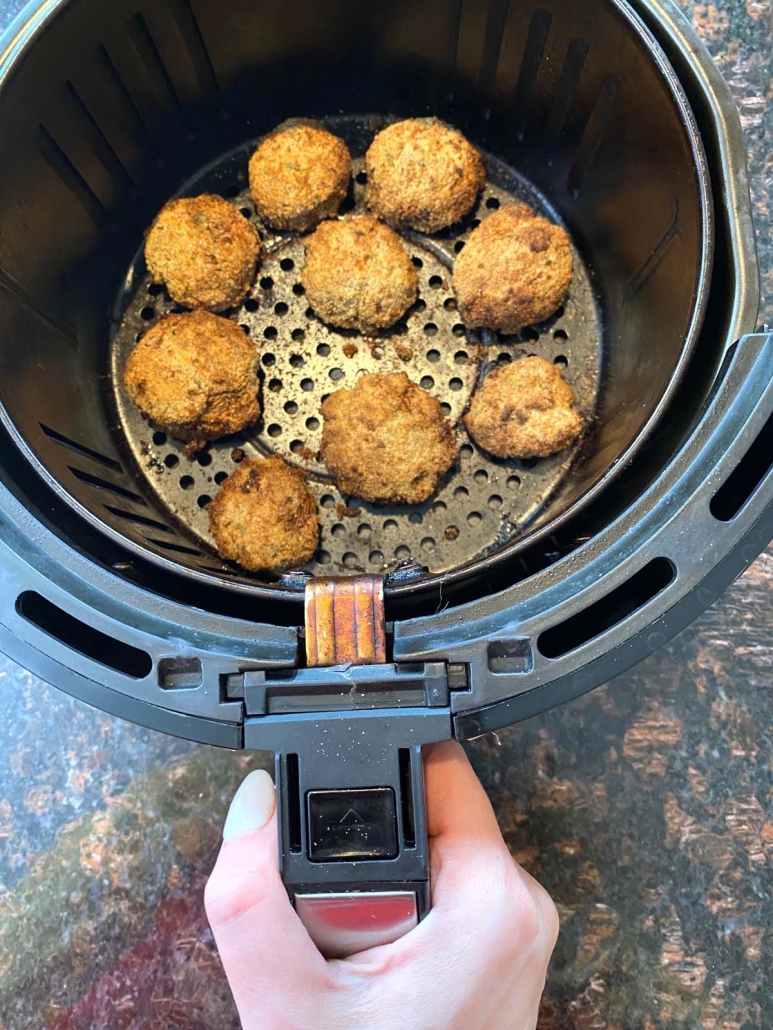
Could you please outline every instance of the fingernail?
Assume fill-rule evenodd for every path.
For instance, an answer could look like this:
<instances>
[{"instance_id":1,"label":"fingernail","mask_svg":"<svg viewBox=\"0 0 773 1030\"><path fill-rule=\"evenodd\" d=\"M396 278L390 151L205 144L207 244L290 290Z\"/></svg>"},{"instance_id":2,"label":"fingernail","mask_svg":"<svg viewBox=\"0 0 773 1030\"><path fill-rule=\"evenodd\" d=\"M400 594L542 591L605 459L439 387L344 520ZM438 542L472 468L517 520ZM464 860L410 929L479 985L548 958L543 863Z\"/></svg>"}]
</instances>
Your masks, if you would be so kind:
<instances>
[{"instance_id":1,"label":"fingernail","mask_svg":"<svg viewBox=\"0 0 773 1030\"><path fill-rule=\"evenodd\" d=\"M242 783L232 801L223 829L223 840L227 841L239 834L259 830L266 826L274 813L275 805L275 790L272 778L265 770L255 770L248 775Z\"/></svg>"}]
</instances>

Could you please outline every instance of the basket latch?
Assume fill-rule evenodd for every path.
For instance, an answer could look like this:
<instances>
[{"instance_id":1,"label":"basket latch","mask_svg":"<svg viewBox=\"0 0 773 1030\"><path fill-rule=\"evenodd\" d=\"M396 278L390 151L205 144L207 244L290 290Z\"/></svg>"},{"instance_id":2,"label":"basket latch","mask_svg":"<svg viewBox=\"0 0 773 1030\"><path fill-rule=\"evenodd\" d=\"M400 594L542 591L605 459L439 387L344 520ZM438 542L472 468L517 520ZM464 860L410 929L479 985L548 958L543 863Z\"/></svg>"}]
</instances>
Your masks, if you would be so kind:
<instances>
[{"instance_id":1,"label":"basket latch","mask_svg":"<svg viewBox=\"0 0 773 1030\"><path fill-rule=\"evenodd\" d=\"M384 582L381 577L364 575L338 579L313 578L308 580L305 590L305 608L306 658L308 667L318 668L345 665L355 666L384 664L387 660L384 600Z\"/></svg>"}]
</instances>

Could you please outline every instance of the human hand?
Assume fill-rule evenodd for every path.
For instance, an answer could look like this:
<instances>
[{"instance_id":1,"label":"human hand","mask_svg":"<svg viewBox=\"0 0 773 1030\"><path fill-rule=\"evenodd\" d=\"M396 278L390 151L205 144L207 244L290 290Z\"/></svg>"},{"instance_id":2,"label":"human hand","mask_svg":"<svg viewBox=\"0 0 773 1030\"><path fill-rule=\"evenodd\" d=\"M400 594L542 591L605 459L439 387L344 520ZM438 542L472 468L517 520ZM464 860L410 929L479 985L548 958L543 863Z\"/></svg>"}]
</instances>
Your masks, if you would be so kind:
<instances>
[{"instance_id":1,"label":"human hand","mask_svg":"<svg viewBox=\"0 0 773 1030\"><path fill-rule=\"evenodd\" d=\"M316 948L288 899L278 868L274 786L266 772L251 772L236 794L224 828L224 843L204 896L207 912L244 1030L534 1030L548 965L558 934L558 913L547 892L512 859L501 835L491 804L459 744L447 743L429 748L425 760L427 814L431 845L432 910L420 925L399 941L340 960L326 961Z\"/></svg>"}]
</instances>

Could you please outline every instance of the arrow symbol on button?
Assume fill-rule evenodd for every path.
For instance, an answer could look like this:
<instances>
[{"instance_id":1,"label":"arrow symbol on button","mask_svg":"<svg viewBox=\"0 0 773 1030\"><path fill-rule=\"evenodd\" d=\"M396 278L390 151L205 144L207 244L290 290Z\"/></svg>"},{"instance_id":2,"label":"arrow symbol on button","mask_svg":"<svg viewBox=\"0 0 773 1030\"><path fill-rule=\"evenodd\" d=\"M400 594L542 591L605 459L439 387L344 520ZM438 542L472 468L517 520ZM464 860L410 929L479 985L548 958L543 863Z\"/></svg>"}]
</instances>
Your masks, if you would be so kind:
<instances>
[{"instance_id":1,"label":"arrow symbol on button","mask_svg":"<svg viewBox=\"0 0 773 1030\"><path fill-rule=\"evenodd\" d=\"M365 820L351 807L340 820L339 825L347 825L364 824Z\"/></svg>"}]
</instances>

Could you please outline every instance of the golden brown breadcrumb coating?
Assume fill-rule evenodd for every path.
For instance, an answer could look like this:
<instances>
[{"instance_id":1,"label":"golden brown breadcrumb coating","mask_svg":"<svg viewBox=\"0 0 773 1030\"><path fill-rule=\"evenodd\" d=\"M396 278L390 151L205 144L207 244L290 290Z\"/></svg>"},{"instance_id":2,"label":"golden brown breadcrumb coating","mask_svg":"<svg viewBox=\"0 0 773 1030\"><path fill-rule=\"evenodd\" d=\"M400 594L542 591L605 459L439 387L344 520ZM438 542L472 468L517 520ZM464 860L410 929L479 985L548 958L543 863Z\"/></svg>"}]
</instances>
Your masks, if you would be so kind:
<instances>
[{"instance_id":1,"label":"golden brown breadcrumb coating","mask_svg":"<svg viewBox=\"0 0 773 1030\"><path fill-rule=\"evenodd\" d=\"M180 305L191 308L202 307L212 311L222 311L241 302L251 287L260 251L260 239L254 227L236 208L220 197L207 194L170 201L161 211L148 234L145 246L146 263L154 281L165 284L172 299Z\"/></svg>"},{"instance_id":2,"label":"golden brown breadcrumb coating","mask_svg":"<svg viewBox=\"0 0 773 1030\"><path fill-rule=\"evenodd\" d=\"M583 428L583 421L575 406L577 399L575 392L563 379L558 368L543 358L535 356L519 359L506 366L494 369L474 396L464 420L468 432L480 447L498 458L544 458L564 450L578 438Z\"/></svg>"},{"instance_id":3,"label":"golden brown breadcrumb coating","mask_svg":"<svg viewBox=\"0 0 773 1030\"><path fill-rule=\"evenodd\" d=\"M205 442L238 432L256 422L261 412L258 399L257 350L236 323L201 310L169 315L158 322L143 336L128 358L124 373L124 381L130 396L146 416L176 437L188 443L187 451L199 449Z\"/></svg>"},{"instance_id":4,"label":"golden brown breadcrumb coating","mask_svg":"<svg viewBox=\"0 0 773 1030\"><path fill-rule=\"evenodd\" d=\"M278 458L244 460L224 483L208 508L210 529L221 557L234 562L249 571L279 573L302 566L312 558L318 544L320 527L316 502L301 473Z\"/></svg>"},{"instance_id":5,"label":"golden brown breadcrumb coating","mask_svg":"<svg viewBox=\"0 0 773 1030\"><path fill-rule=\"evenodd\" d=\"M390 326L403 316L416 301L418 294L418 274L409 254L398 235L386 225L369 216L354 216L343 220L323 222L306 241L306 257L301 279L311 307L325 321L335 326L371 333Z\"/></svg>"},{"instance_id":6,"label":"golden brown breadcrumb coating","mask_svg":"<svg viewBox=\"0 0 773 1030\"><path fill-rule=\"evenodd\" d=\"M437 232L460 221L472 209L485 182L486 173L479 153L459 131L434 118L406 120L389 126L376 136L366 155L367 189L368 206L396 228L409 228L426 233Z\"/></svg>"},{"instance_id":7,"label":"golden brown breadcrumb coating","mask_svg":"<svg viewBox=\"0 0 773 1030\"><path fill-rule=\"evenodd\" d=\"M402 373L361 376L352 390L339 390L324 401L321 408L324 423L320 455L343 493L377 504L420 504L434 494L442 477L453 464L458 450L453 427L444 416L439 402Z\"/></svg>"},{"instance_id":8,"label":"golden brown breadcrumb coating","mask_svg":"<svg viewBox=\"0 0 773 1030\"><path fill-rule=\"evenodd\" d=\"M565 298L572 282L573 262L570 239L564 229L537 215L524 204L518 203L501 208L487 217L471 235L455 262L453 285L461 314L468 327L493 329L508 333L516 332L525 326L543 322L555 313Z\"/></svg>"},{"instance_id":9,"label":"golden brown breadcrumb coating","mask_svg":"<svg viewBox=\"0 0 773 1030\"><path fill-rule=\"evenodd\" d=\"M308 231L324 219L335 216L347 193L351 172L351 156L344 141L319 126L305 123L289 124L280 127L260 144L249 161L249 179L251 192L259 215L267 225L280 230Z\"/></svg>"}]
</instances>

